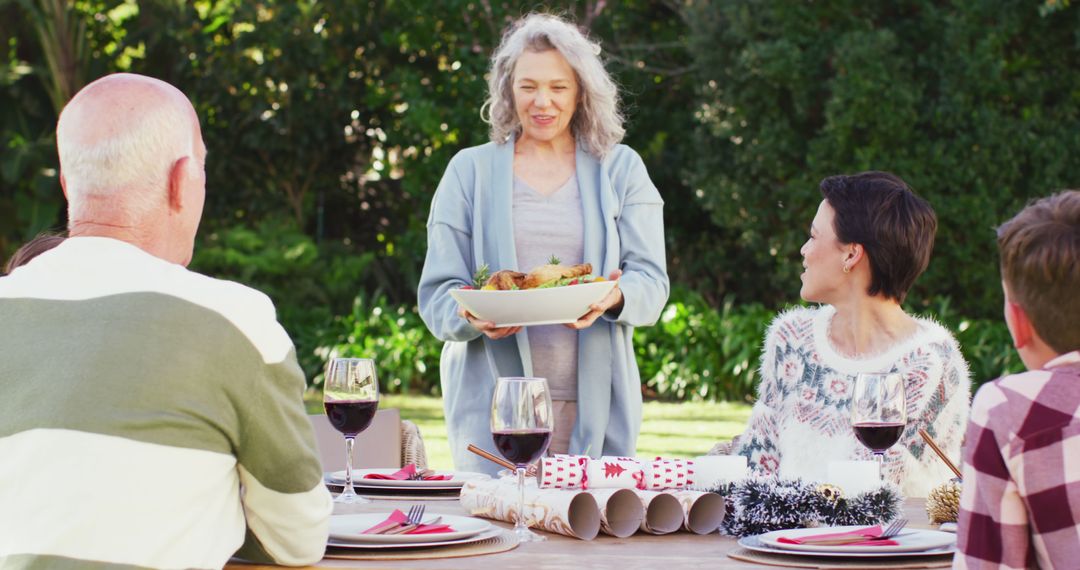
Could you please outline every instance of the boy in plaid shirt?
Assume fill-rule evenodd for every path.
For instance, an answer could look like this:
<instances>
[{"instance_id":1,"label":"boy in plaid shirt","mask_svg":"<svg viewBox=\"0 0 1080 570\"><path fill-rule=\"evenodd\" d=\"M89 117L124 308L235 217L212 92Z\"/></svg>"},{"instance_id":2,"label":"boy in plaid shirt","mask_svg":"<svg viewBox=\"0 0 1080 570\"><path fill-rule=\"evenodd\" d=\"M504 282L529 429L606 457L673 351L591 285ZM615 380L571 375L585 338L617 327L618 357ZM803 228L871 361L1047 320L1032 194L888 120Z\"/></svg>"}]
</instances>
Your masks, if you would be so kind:
<instances>
[{"instance_id":1,"label":"boy in plaid shirt","mask_svg":"<svg viewBox=\"0 0 1080 570\"><path fill-rule=\"evenodd\" d=\"M1005 298L1004 314L1011 336L1028 372L1008 376L984 385L974 398L964 449L963 484L959 522L958 549L953 568L1080 568L1080 191L1069 190L1035 202L997 229Z\"/></svg>"}]
</instances>

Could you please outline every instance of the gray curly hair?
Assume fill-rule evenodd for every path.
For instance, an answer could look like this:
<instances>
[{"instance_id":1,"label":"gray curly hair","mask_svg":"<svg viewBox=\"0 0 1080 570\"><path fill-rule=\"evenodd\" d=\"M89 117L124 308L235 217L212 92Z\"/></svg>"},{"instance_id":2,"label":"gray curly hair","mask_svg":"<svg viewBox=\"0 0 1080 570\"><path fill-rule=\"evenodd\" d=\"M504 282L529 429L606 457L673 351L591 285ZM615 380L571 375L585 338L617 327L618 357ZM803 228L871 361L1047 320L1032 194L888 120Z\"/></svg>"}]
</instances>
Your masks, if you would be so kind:
<instances>
[{"instance_id":1,"label":"gray curly hair","mask_svg":"<svg viewBox=\"0 0 1080 570\"><path fill-rule=\"evenodd\" d=\"M515 111L513 92L513 74L518 59L525 50L537 52L557 49L574 70L579 89L579 100L571 125L573 135L589 154L601 159L624 137L623 117L619 109L618 88L600 60L600 45L590 40L575 26L556 16L544 14L530 14L511 25L504 34L500 44L492 57L488 83L488 95L481 112L482 119L489 124L491 141L501 143L520 133L522 127Z\"/></svg>"}]
</instances>

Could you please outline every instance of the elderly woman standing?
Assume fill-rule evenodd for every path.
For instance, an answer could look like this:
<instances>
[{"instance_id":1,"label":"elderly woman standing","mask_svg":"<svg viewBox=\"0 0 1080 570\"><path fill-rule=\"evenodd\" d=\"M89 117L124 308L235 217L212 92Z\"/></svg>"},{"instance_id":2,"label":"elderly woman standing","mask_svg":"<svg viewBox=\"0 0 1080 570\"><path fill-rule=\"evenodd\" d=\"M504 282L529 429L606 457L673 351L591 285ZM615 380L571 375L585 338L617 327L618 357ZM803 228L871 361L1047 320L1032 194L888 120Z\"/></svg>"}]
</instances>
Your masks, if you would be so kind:
<instances>
[{"instance_id":1,"label":"elderly woman standing","mask_svg":"<svg viewBox=\"0 0 1080 570\"><path fill-rule=\"evenodd\" d=\"M640 380L632 345L632 327L652 325L660 315L668 295L661 198L637 153L619 143L624 134L617 90L599 58L600 48L572 25L554 16L533 14L511 25L492 59L485 119L491 124L491 143L463 150L452 159L435 194L428 223L428 249L419 287L420 314L434 335L445 342L441 360L441 378L449 439L457 469L492 472L494 466L466 452L468 443L491 448L490 409L496 377L528 375L548 378L556 416L551 451L633 456L641 420ZM546 263L553 254L567 264L591 263L595 272L618 280L618 286L574 324L499 328L459 308L448 292L472 283L472 276L481 266L524 271Z\"/></svg>"},{"instance_id":2,"label":"elderly woman standing","mask_svg":"<svg viewBox=\"0 0 1080 570\"><path fill-rule=\"evenodd\" d=\"M819 186L824 198L811 225L809 238L801 249L803 264L801 298L822 306L793 309L777 317L768 330L761 362L761 380L748 428L730 445L720 444L713 451L732 451L747 457L754 473L824 481L829 460L870 459L870 452L855 439L850 420L852 386L857 373L898 372L905 380L908 422L899 442L886 452L883 477L900 485L908 496L926 496L929 489L953 476L920 438L917 430L925 428L949 456L958 459L969 408L970 390L967 366L952 335L936 322L908 315L901 306L908 289L928 265L938 221L930 205L914 194L902 179L885 172L867 172L855 175L828 177Z\"/></svg>"}]
</instances>

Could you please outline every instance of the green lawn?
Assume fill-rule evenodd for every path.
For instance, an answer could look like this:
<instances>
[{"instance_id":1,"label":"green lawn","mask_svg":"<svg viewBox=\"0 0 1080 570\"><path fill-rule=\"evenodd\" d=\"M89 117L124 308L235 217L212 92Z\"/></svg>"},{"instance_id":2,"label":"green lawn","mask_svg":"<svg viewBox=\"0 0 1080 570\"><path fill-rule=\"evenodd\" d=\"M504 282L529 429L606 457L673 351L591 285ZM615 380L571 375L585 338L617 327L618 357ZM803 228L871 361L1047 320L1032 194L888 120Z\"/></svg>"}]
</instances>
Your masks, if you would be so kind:
<instances>
[{"instance_id":1,"label":"green lawn","mask_svg":"<svg viewBox=\"0 0 1080 570\"><path fill-rule=\"evenodd\" d=\"M750 412L750 405L735 403L681 403L647 402L644 407L644 419L637 452L639 457L690 457L703 454L717 441L730 438L742 431ZM380 408L399 408L402 417L417 424L424 439L430 465L435 468L447 469L452 468L446 433L441 398L412 395L382 395ZM309 413L317 413L322 410L320 393L313 393L306 399Z\"/></svg>"}]
</instances>

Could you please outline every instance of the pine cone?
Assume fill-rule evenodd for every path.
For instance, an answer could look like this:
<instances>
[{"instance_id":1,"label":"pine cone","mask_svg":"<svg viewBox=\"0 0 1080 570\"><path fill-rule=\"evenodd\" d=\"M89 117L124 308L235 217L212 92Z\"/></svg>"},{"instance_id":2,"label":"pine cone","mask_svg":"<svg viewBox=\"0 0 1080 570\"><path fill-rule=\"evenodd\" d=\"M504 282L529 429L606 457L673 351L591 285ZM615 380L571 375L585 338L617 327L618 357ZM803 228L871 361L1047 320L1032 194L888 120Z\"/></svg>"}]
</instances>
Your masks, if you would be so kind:
<instances>
[{"instance_id":1,"label":"pine cone","mask_svg":"<svg viewBox=\"0 0 1080 570\"><path fill-rule=\"evenodd\" d=\"M955 479L931 489L927 498L926 505L927 513L931 523L936 524L947 522L956 522L958 519L961 489L961 483Z\"/></svg>"}]
</instances>

